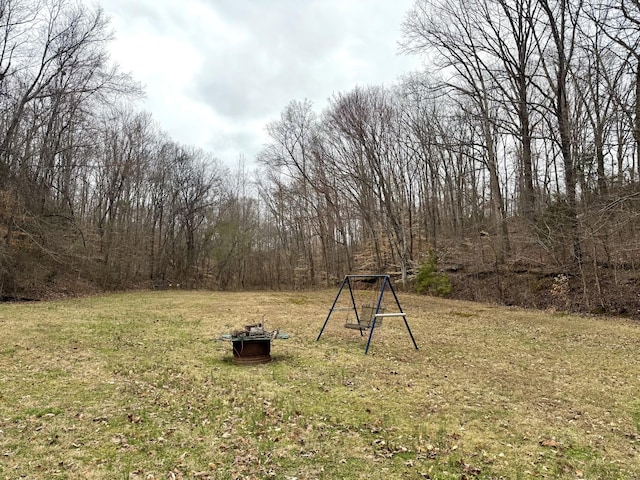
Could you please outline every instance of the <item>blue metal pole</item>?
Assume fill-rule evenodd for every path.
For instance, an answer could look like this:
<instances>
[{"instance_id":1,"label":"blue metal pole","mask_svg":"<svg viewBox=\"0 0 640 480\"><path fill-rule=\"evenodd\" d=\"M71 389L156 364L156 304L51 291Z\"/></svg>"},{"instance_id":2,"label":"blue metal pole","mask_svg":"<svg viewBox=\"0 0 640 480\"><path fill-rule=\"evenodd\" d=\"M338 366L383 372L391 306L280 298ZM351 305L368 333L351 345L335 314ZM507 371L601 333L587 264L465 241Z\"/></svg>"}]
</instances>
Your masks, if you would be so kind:
<instances>
[{"instance_id":1,"label":"blue metal pole","mask_svg":"<svg viewBox=\"0 0 640 480\"><path fill-rule=\"evenodd\" d=\"M409 333L411 339L416 350L418 349L418 347L411 330L407 321L406 316L401 317L403 318L405 325ZM397 305L400 311L400 313L404 313L401 306L395 291L391 283L389 283L390 288L392 292Z\"/></svg>"},{"instance_id":2,"label":"blue metal pole","mask_svg":"<svg viewBox=\"0 0 640 480\"><path fill-rule=\"evenodd\" d=\"M367 343L365 351L365 354L367 354L369 349L373 333L376 323L377 319L376 315L377 315L380 309L385 289L386 285L388 281L389 277L385 275L383 277L383 281L375 312L374 313L373 320L371 326Z\"/></svg>"}]
</instances>

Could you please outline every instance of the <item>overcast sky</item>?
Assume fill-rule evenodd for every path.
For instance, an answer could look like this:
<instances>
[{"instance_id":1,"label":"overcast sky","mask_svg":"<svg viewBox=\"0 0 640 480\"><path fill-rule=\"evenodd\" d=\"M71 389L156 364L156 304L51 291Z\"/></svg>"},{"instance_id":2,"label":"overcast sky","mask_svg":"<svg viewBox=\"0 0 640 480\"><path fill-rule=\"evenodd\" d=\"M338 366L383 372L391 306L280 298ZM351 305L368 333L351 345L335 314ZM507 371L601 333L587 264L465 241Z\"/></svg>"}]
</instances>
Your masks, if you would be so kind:
<instances>
[{"instance_id":1,"label":"overcast sky","mask_svg":"<svg viewBox=\"0 0 640 480\"><path fill-rule=\"evenodd\" d=\"M399 54L400 24L414 0L98 0L111 19L116 38L111 47L113 60L145 86L147 96L140 108L148 111L173 140L205 149L230 166L236 165L241 154L250 162L266 141L265 124L277 117L291 100L311 100L319 113L334 93L345 92L359 85L391 85L401 75L419 68L419 58Z\"/></svg>"}]
</instances>

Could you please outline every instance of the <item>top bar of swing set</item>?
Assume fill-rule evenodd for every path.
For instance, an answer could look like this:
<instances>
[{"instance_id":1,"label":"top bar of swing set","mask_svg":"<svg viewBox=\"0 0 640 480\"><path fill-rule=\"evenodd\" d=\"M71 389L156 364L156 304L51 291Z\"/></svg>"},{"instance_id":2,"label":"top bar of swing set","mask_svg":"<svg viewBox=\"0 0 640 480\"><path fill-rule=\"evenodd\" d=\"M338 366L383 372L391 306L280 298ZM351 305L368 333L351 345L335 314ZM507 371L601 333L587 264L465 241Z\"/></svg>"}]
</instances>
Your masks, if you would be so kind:
<instances>
[{"instance_id":1,"label":"top bar of swing set","mask_svg":"<svg viewBox=\"0 0 640 480\"><path fill-rule=\"evenodd\" d=\"M368 278L372 279L383 278L383 281L375 312L373 316L373 321L370 328L367 344L365 350L365 354L367 354L370 346L371 341L376 324L377 319L383 317L388 317L397 316L402 317L413 344L416 350L419 349L417 345L406 318L406 314L403 311L398 298L390 280L389 274L355 274L353 275L346 275L342 281L337 295L328 314L316 340L319 341L324 330L334 310L345 284L348 284L352 306L359 325L360 323L351 285L350 279L361 279ZM400 312L395 313L387 313L385 314L379 313L385 289L388 284ZM361 336L362 334L363 329L360 329Z\"/></svg>"}]
</instances>

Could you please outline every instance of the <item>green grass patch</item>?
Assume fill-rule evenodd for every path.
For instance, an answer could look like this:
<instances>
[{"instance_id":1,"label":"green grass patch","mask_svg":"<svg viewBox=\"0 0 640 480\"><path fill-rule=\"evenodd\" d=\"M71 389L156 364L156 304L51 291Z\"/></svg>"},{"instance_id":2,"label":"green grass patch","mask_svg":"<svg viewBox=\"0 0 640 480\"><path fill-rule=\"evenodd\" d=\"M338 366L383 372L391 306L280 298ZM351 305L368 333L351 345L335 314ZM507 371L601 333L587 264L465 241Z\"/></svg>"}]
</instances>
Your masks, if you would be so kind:
<instances>
[{"instance_id":1,"label":"green grass patch","mask_svg":"<svg viewBox=\"0 0 640 480\"><path fill-rule=\"evenodd\" d=\"M563 316L403 294L399 296L420 350L415 351L401 319L389 318L375 331L369 355L363 355L367 337L343 327L344 319L333 315L319 343L316 339L336 291L293 293L173 292L131 293L45 303L0 305L4 341L0 354L0 478L134 479L161 478L239 479L270 478L283 479L356 478L507 479L552 478L628 479L637 477L640 467L640 402L636 399L640 376L640 325L626 320ZM290 339L272 342L272 364L247 367L232 363L231 344L215 340L224 332L259 321L290 334Z\"/></svg>"}]
</instances>

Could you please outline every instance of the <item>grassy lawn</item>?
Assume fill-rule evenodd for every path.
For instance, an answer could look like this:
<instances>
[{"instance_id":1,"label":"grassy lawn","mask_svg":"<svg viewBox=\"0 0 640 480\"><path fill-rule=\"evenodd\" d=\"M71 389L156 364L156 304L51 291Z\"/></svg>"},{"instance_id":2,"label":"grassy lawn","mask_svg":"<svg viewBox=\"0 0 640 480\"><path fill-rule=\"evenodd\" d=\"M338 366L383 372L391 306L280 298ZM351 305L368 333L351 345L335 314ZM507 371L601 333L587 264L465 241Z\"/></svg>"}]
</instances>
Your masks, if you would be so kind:
<instances>
[{"instance_id":1,"label":"grassy lawn","mask_svg":"<svg viewBox=\"0 0 640 480\"><path fill-rule=\"evenodd\" d=\"M389 319L375 332L369 355L364 356L365 339L356 331L343 328L344 314L332 317L319 343L315 341L336 292L285 293L140 292L42 303L0 305L0 479L175 479L188 478L211 479L352 479L512 479L543 478L640 479L640 324L618 319L583 318L406 295L399 295L420 350L415 351L401 319ZM238 367L231 360L231 345L215 338L245 324L260 322L264 316L266 327L290 333L290 339L272 342L272 364Z\"/></svg>"}]
</instances>

